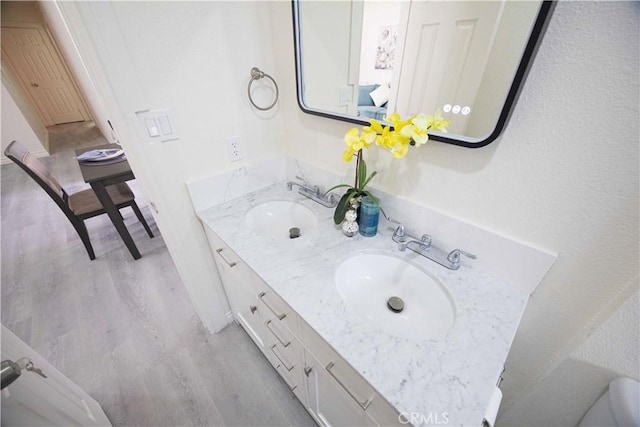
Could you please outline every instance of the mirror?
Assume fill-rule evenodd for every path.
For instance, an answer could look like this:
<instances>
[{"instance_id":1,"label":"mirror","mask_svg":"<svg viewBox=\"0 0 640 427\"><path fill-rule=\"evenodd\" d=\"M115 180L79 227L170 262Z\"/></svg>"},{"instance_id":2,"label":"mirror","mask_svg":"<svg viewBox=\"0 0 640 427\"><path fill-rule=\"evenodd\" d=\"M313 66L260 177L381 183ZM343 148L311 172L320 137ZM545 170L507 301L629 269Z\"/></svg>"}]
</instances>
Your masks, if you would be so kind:
<instances>
[{"instance_id":1,"label":"mirror","mask_svg":"<svg viewBox=\"0 0 640 427\"><path fill-rule=\"evenodd\" d=\"M367 124L370 117L382 121L387 113L398 112L403 117L420 113L432 114L439 109L444 118L451 121L447 133L432 132L429 139L469 147L482 147L496 139L505 127L555 4L550 1L431 1L293 0L292 5L293 12L298 104L305 113L360 124Z\"/></svg>"}]
</instances>

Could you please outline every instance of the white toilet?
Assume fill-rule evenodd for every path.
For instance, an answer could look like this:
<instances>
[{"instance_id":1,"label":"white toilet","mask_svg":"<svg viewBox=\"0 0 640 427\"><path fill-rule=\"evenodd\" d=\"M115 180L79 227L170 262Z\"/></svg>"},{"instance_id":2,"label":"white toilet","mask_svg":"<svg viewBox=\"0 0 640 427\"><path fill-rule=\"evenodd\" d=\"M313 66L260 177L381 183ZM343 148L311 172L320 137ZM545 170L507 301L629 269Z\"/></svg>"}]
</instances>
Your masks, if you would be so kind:
<instances>
[{"instance_id":1,"label":"white toilet","mask_svg":"<svg viewBox=\"0 0 640 427\"><path fill-rule=\"evenodd\" d=\"M598 399L585 415L579 425L579 427L640 427L640 383L630 378L620 377L610 382L608 391Z\"/></svg>"}]
</instances>

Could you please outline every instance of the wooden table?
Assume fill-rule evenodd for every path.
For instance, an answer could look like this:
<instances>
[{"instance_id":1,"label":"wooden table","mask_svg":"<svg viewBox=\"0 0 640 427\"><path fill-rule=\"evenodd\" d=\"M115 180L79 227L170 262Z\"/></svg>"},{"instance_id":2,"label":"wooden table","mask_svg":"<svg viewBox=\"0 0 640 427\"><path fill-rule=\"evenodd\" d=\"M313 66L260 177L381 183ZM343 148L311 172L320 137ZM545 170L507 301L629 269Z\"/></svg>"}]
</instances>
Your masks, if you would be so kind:
<instances>
[{"instance_id":1,"label":"wooden table","mask_svg":"<svg viewBox=\"0 0 640 427\"><path fill-rule=\"evenodd\" d=\"M106 189L107 186L135 179L135 177L127 160L117 163L94 165L88 165L78 162L84 181L90 184L95 193L134 259L140 259L141 255L124 223L123 219L119 211L114 204ZM107 144L98 146L76 150L76 156L90 150L99 149L122 148L116 144Z\"/></svg>"}]
</instances>

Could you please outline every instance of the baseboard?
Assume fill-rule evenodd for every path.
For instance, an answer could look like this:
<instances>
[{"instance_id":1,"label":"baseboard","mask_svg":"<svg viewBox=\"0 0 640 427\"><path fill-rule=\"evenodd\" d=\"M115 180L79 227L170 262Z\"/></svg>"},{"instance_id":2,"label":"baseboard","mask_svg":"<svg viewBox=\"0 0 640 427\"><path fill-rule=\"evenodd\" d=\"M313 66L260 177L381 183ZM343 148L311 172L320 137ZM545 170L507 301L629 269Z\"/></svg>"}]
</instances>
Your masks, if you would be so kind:
<instances>
[{"instance_id":1,"label":"baseboard","mask_svg":"<svg viewBox=\"0 0 640 427\"><path fill-rule=\"evenodd\" d=\"M227 319L227 324L230 324L234 322L234 319L233 314L230 310L229 312L225 313L226 321Z\"/></svg>"}]
</instances>

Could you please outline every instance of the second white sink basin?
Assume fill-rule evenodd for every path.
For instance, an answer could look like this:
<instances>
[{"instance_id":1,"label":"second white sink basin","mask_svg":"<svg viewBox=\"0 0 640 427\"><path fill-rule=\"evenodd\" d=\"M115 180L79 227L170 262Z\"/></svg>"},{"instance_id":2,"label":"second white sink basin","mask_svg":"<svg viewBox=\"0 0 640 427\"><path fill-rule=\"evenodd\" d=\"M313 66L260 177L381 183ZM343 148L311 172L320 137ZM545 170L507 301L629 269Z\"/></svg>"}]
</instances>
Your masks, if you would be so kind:
<instances>
[{"instance_id":1,"label":"second white sink basin","mask_svg":"<svg viewBox=\"0 0 640 427\"><path fill-rule=\"evenodd\" d=\"M301 204L293 201L279 200L281 201L269 201L261 203L249 209L246 213L245 220L245 224L255 232L261 236L280 240L290 239L290 229L298 227L301 237L308 233L310 229L314 228L318 222L316 215L308 208Z\"/></svg>"},{"instance_id":2,"label":"second white sink basin","mask_svg":"<svg viewBox=\"0 0 640 427\"><path fill-rule=\"evenodd\" d=\"M366 253L353 256L342 262L336 270L335 277L338 292L349 307L362 319L385 332L400 337L420 340L441 338L452 328L455 320L455 308L451 296L440 282L430 274L411 263L390 255L374 253ZM399 298L402 302L396 300L391 297Z\"/></svg>"}]
</instances>

